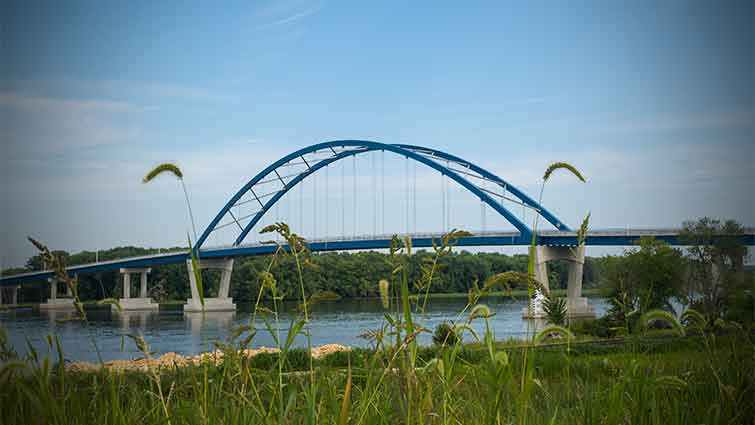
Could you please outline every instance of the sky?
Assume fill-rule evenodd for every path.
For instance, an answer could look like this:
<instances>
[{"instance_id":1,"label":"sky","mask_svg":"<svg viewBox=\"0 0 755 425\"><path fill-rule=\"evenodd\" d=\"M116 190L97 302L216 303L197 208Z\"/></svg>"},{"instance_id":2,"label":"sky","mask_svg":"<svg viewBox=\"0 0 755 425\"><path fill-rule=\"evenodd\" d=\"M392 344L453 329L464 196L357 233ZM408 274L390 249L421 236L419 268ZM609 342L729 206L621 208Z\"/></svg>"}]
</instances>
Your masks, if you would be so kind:
<instances>
[{"instance_id":1,"label":"sky","mask_svg":"<svg viewBox=\"0 0 755 425\"><path fill-rule=\"evenodd\" d=\"M325 140L356 139L423 145L447 151L485 167L535 197L543 170L553 161L570 161L589 178L585 185L562 173L549 182L542 203L574 228L589 211L593 228L668 227L702 216L735 219L747 226L754 226L755 59L753 2L644 1L626 2L368 2L285 0L276 2L241 1L212 5L207 2L3 2L0 66L0 267L20 266L35 250L25 239L33 235L53 248L74 252L128 245L160 247L184 245L189 224L180 185L164 175L146 186L140 180L156 163L175 162L183 171L200 233L230 196L267 165L293 150ZM388 211L380 231L402 232L403 166L401 158L388 158ZM321 224L303 225L302 235L338 233L340 220L322 210L327 199L339 198L338 189L325 197L318 195L342 169L338 168L304 194L303 210L319 207L319 217L332 217ZM494 216L483 221L478 204L460 189L452 195L452 225L466 229L498 228ZM360 220L356 233L373 231L379 213L365 219L374 172L369 159L362 159L358 170L362 212L345 211L346 222ZM420 227L437 222L440 181L419 170Z\"/></svg>"}]
</instances>

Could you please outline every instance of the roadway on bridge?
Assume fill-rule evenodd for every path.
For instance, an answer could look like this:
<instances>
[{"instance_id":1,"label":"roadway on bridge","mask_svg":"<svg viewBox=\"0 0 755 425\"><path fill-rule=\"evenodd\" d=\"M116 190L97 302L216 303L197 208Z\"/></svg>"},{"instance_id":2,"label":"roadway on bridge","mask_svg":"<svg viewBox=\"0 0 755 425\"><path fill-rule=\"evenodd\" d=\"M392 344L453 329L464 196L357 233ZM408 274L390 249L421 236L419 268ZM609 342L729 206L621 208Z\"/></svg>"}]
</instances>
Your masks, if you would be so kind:
<instances>
[{"instance_id":1,"label":"roadway on bridge","mask_svg":"<svg viewBox=\"0 0 755 425\"><path fill-rule=\"evenodd\" d=\"M678 237L680 229L618 229L596 230L588 232L585 242L585 246L633 246L643 237L653 237L674 246L682 245ZM127 258L68 267L69 275L89 274L129 268L151 267L163 265L184 263L188 258L188 250L183 252L174 252ZM392 235L367 235L359 237L309 240L308 245L312 252L343 251L386 249L390 246ZM460 239L455 246L463 247L526 246L532 241L517 232L478 232L471 237ZM235 246L209 247L200 250L200 258L210 259L217 258L230 258L271 254L275 251L276 245L254 243ZM537 245L561 246L577 246L577 232L553 231L539 231ZM0 286L19 285L42 281L53 276L52 271L36 271L16 275L0 277ZM422 248L432 247L432 241L441 239L442 234L413 234L411 238L413 247ZM742 238L745 246L755 246L755 229L747 228Z\"/></svg>"}]
</instances>

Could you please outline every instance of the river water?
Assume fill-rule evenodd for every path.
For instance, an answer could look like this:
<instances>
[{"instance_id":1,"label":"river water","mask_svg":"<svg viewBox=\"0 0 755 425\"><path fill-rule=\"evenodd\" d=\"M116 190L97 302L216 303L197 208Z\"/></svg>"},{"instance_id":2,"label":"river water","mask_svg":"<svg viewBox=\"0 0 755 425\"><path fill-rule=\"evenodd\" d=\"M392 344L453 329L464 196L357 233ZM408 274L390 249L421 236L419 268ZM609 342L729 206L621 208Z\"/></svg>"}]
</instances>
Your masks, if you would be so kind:
<instances>
[{"instance_id":1,"label":"river water","mask_svg":"<svg viewBox=\"0 0 755 425\"><path fill-rule=\"evenodd\" d=\"M97 362L97 352L93 343L93 338L103 360L130 359L142 356L127 334L142 334L157 356L166 352L175 352L185 355L193 355L214 349L213 341L225 341L232 330L240 324L249 324L252 315L248 312L222 313L184 313L181 309L162 310L158 312L140 312L116 313L103 309L88 311L89 329L80 321L60 321L71 313L43 312L31 309L0 311L0 322L7 331L11 345L21 356L27 353L29 343L42 356L55 354L48 345L47 336L53 334L59 337L66 360ZM383 308L379 299L325 301L311 307L311 337L313 345L333 343L349 346L370 346L370 342L358 336L367 330L379 328L385 321ZM489 321L497 339L525 337L528 323L520 318L527 301L504 298L489 298L482 301L496 314ZM442 321L455 320L467 301L463 298L429 299L427 313L415 319L431 330ZM275 346L274 340L258 318L258 331L251 346ZM288 304L283 306L278 328L284 339L292 316L294 305ZM607 310L606 300L592 297L590 301L599 317ZM420 334L420 344L431 344L431 334ZM295 342L295 346L305 346L306 339L299 334ZM473 327L482 335L484 323L478 320Z\"/></svg>"}]
</instances>

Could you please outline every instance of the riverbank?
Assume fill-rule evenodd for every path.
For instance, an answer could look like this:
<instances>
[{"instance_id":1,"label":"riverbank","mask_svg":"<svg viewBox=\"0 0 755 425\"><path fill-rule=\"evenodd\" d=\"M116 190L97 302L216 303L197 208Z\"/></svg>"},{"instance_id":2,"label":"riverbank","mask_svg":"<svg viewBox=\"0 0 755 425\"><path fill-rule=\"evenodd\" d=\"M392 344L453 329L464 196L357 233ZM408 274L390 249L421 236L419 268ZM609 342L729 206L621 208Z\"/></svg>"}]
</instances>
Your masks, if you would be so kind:
<instances>
[{"instance_id":1,"label":"riverbank","mask_svg":"<svg viewBox=\"0 0 755 425\"><path fill-rule=\"evenodd\" d=\"M534 347L514 347L505 342L491 356L484 345L466 345L454 355L453 348L422 347L418 349L415 368L407 360L407 349L382 351L363 349L333 352L311 362L302 350L287 351L282 359L280 353L265 351L249 357L225 355L222 362L211 357L179 367L148 369L149 373L129 369L121 373L82 373L62 372L52 364L39 366L14 364L1 374L0 401L5 424L48 423L163 423L180 424L211 423L306 423L309 419L320 423L385 424L392 423L517 423L525 416L528 424L583 423L681 424L696 423L753 423L753 341L744 336L672 338L667 335L661 339L636 336L619 343L556 344Z\"/></svg>"},{"instance_id":2,"label":"riverbank","mask_svg":"<svg viewBox=\"0 0 755 425\"><path fill-rule=\"evenodd\" d=\"M224 362L228 351L218 349L194 356L184 356L171 351L158 357L143 357L131 360L113 360L98 364L87 362L72 362L65 365L66 372L94 372L102 370L114 372L144 372L157 370L178 368L207 363L217 366ZM338 344L328 344L312 348L310 354L313 359L318 360L334 353L347 352L352 349ZM242 358L253 358L259 355L280 353L280 349L273 347L259 347L257 348L248 348L237 351L230 352Z\"/></svg>"}]
</instances>

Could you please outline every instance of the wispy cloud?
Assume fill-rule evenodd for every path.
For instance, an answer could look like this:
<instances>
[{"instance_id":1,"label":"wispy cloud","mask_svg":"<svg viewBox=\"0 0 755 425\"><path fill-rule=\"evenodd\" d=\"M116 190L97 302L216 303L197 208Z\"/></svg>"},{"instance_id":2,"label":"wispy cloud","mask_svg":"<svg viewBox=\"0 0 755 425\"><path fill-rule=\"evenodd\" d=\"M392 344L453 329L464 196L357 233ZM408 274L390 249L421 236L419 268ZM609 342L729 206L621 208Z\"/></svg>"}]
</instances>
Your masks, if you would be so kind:
<instances>
[{"instance_id":1,"label":"wispy cloud","mask_svg":"<svg viewBox=\"0 0 755 425\"><path fill-rule=\"evenodd\" d=\"M0 92L0 106L33 111L59 111L64 110L114 112L138 112L144 109L131 103L118 101L81 99L62 99L49 97L27 96L11 92Z\"/></svg>"},{"instance_id":2,"label":"wispy cloud","mask_svg":"<svg viewBox=\"0 0 755 425\"><path fill-rule=\"evenodd\" d=\"M0 93L4 92L12 94L22 93L25 97L32 97L49 98L51 93L74 93L81 98L106 99L127 99L132 103L137 103L141 105L153 105L172 100L199 102L222 102L234 99L233 95L201 86L178 84L173 82L105 79L99 79L89 80L65 78L54 78L56 79L30 80L21 79L7 80L0 80ZM113 100L115 104L124 102Z\"/></svg>"},{"instance_id":3,"label":"wispy cloud","mask_svg":"<svg viewBox=\"0 0 755 425\"><path fill-rule=\"evenodd\" d=\"M79 99L30 96L12 92L0 92L0 109L7 119L0 122L0 136L5 142L3 155L9 160L28 159L42 155L47 158L64 152L82 148L126 142L137 137L140 131L133 118L143 112L146 108L127 102L98 99Z\"/></svg>"},{"instance_id":4,"label":"wispy cloud","mask_svg":"<svg viewBox=\"0 0 755 425\"><path fill-rule=\"evenodd\" d=\"M276 5L275 7L260 11L259 15L268 20L256 26L254 30L264 30L283 26L292 25L319 12L323 7L322 3L318 2L313 5L303 4L299 2L290 2Z\"/></svg>"},{"instance_id":5,"label":"wispy cloud","mask_svg":"<svg viewBox=\"0 0 755 425\"><path fill-rule=\"evenodd\" d=\"M739 110L726 110L705 112L648 116L625 117L595 125L594 129L600 132L619 134L628 133L653 133L675 131L738 128L755 128L755 110L741 109Z\"/></svg>"},{"instance_id":6,"label":"wispy cloud","mask_svg":"<svg viewBox=\"0 0 755 425\"><path fill-rule=\"evenodd\" d=\"M120 81L104 81L99 83L101 88L124 93L140 94L145 97L154 99L161 98L174 98L180 100L196 101L219 102L227 101L234 98L230 95L202 87L181 85L172 83L158 82Z\"/></svg>"}]
</instances>

